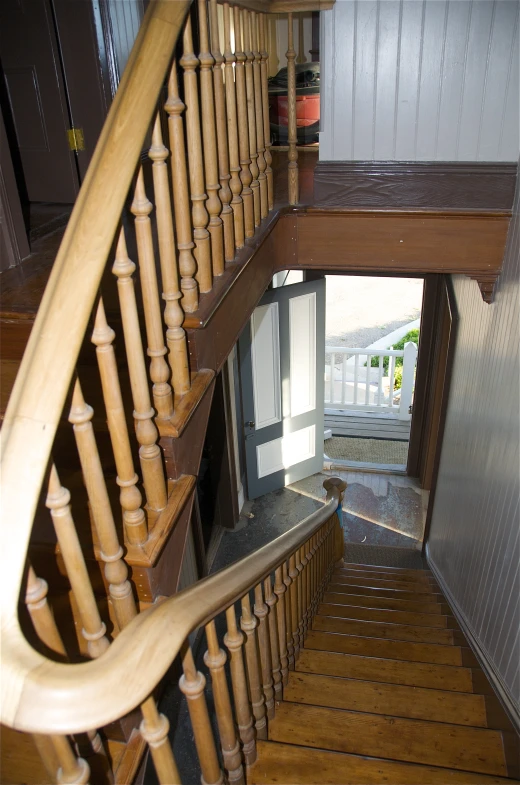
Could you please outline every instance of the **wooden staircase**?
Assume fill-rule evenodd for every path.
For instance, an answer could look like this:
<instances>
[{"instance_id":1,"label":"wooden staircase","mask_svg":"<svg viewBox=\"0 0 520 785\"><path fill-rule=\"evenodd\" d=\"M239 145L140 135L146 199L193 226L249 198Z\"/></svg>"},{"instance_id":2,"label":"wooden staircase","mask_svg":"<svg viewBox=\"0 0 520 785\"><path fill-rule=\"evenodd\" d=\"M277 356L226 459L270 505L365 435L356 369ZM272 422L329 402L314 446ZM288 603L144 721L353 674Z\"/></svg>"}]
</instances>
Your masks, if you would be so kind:
<instances>
[{"instance_id":1,"label":"wooden staircase","mask_svg":"<svg viewBox=\"0 0 520 785\"><path fill-rule=\"evenodd\" d=\"M435 783L501 783L518 776L518 750L514 733L498 709L480 668L430 571L348 564L335 569L313 622L268 731L268 740L258 741L258 759L248 771L247 785L318 785L361 785Z\"/></svg>"}]
</instances>

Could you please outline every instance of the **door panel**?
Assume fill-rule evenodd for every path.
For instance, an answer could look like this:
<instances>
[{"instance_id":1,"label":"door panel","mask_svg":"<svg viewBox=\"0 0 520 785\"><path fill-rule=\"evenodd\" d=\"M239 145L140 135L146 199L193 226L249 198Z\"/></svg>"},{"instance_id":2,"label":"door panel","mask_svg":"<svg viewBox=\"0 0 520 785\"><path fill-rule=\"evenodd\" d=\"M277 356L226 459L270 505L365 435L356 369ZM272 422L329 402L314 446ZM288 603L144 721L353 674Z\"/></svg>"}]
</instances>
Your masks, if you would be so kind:
<instances>
[{"instance_id":1,"label":"door panel","mask_svg":"<svg viewBox=\"0 0 520 785\"><path fill-rule=\"evenodd\" d=\"M325 330L325 280L320 280L273 289L265 294L240 339L239 348L248 496L252 499L320 471L323 466L323 381Z\"/></svg>"},{"instance_id":2,"label":"door panel","mask_svg":"<svg viewBox=\"0 0 520 785\"><path fill-rule=\"evenodd\" d=\"M68 148L67 130L70 126L64 88L61 75L57 44L50 7L47 0L2 0L0 14L0 51L8 95L18 143L29 201L45 201L71 203L75 200L79 185L74 155Z\"/></svg>"}]
</instances>

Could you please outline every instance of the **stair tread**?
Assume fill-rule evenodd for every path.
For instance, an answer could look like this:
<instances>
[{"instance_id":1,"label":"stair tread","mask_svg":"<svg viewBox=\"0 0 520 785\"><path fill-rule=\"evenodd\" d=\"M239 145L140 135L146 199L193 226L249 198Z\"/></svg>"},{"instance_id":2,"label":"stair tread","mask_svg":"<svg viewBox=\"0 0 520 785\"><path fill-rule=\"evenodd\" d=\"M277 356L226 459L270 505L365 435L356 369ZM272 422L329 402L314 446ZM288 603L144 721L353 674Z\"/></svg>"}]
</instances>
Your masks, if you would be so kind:
<instances>
[{"instance_id":1,"label":"stair tread","mask_svg":"<svg viewBox=\"0 0 520 785\"><path fill-rule=\"evenodd\" d=\"M338 591L333 587L329 586L324 595L323 601L335 603L393 610L406 610L412 612L416 612L445 615L449 615L446 610L447 606L439 602L429 601L414 601L399 597L394 597L390 598L383 595L371 592L359 591Z\"/></svg>"},{"instance_id":2,"label":"stair tread","mask_svg":"<svg viewBox=\"0 0 520 785\"><path fill-rule=\"evenodd\" d=\"M257 741L258 759L248 770L248 785L279 785L286 782L295 785L346 785L390 785L397 783L401 785L494 785L513 783L513 780L482 774L463 772L453 769L442 768L334 752L270 741Z\"/></svg>"},{"instance_id":3,"label":"stair tread","mask_svg":"<svg viewBox=\"0 0 520 785\"><path fill-rule=\"evenodd\" d=\"M344 678L295 671L290 673L289 682L284 691L284 700L290 702L394 716L479 727L487 727L486 709L484 696L470 693L462 693L402 685Z\"/></svg>"},{"instance_id":4,"label":"stair tread","mask_svg":"<svg viewBox=\"0 0 520 785\"><path fill-rule=\"evenodd\" d=\"M313 630L356 635L394 640L421 642L448 645L454 645L453 631L448 629L438 629L419 626L363 620L354 620L319 614L313 618Z\"/></svg>"},{"instance_id":5,"label":"stair tread","mask_svg":"<svg viewBox=\"0 0 520 785\"><path fill-rule=\"evenodd\" d=\"M461 647L452 645L448 646L437 644L418 643L407 641L398 641L348 635L312 630L308 633L305 643L305 648L319 649L325 651L333 651L351 654L358 654L406 661L423 662L459 666L463 665Z\"/></svg>"},{"instance_id":6,"label":"stair tread","mask_svg":"<svg viewBox=\"0 0 520 785\"><path fill-rule=\"evenodd\" d=\"M430 587L437 588L437 584L434 578L421 573L416 576L401 574L390 574L373 570L369 570L341 567L334 571L333 576L337 576L349 578L364 579L373 579L403 583L414 586L418 584Z\"/></svg>"},{"instance_id":7,"label":"stair tread","mask_svg":"<svg viewBox=\"0 0 520 785\"><path fill-rule=\"evenodd\" d=\"M441 592L437 584L424 583L423 581L416 581L412 584L408 581L401 581L379 578L375 578L370 575L366 576L362 575L345 575L335 572L332 576L330 582L344 586L365 586L369 589L381 589L407 592L409 594L425 594L430 596L440 594Z\"/></svg>"},{"instance_id":8,"label":"stair tread","mask_svg":"<svg viewBox=\"0 0 520 785\"><path fill-rule=\"evenodd\" d=\"M303 649L296 664L296 671L389 683L471 693L473 689L472 674L470 668L425 663L390 660L376 656L353 655L337 652Z\"/></svg>"},{"instance_id":9,"label":"stair tread","mask_svg":"<svg viewBox=\"0 0 520 785\"><path fill-rule=\"evenodd\" d=\"M415 575L425 575L429 577L433 577L432 572L428 569L422 569L406 568L377 565L343 562L340 569L358 569L366 571L382 572L389 575L393 574L397 575L401 574L414 576Z\"/></svg>"},{"instance_id":10,"label":"stair tread","mask_svg":"<svg viewBox=\"0 0 520 785\"><path fill-rule=\"evenodd\" d=\"M276 716L269 726L269 740L363 755L383 757L392 759L507 777L507 768L504 756L501 732L495 730L421 720L374 714L285 702L281 702L277 707Z\"/></svg>"},{"instance_id":11,"label":"stair tread","mask_svg":"<svg viewBox=\"0 0 520 785\"><path fill-rule=\"evenodd\" d=\"M439 591L434 591L428 587L407 585L389 581L378 581L370 579L359 579L343 578L334 574L329 584L329 590L350 592L361 593L377 594L391 598L396 597L414 601L421 600L433 602L442 601L443 598ZM362 588L365 591L357 591Z\"/></svg>"},{"instance_id":12,"label":"stair tread","mask_svg":"<svg viewBox=\"0 0 520 785\"><path fill-rule=\"evenodd\" d=\"M436 614L423 614L415 612L403 611L399 611L388 609L367 608L362 606L344 605L337 603L322 603L317 610L320 615L338 618L354 619L378 622L387 622L393 624L406 624L444 630L448 628L448 617Z\"/></svg>"}]
</instances>

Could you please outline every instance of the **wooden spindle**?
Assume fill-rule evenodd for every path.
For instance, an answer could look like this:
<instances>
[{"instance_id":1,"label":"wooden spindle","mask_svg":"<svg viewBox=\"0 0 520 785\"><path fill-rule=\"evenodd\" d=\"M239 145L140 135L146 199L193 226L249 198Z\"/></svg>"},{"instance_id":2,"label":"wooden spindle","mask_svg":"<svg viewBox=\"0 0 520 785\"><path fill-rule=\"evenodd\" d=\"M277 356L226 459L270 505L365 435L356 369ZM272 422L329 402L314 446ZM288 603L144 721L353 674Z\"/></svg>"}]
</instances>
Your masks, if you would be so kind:
<instances>
[{"instance_id":1,"label":"wooden spindle","mask_svg":"<svg viewBox=\"0 0 520 785\"><path fill-rule=\"evenodd\" d=\"M304 594L303 587L303 574L302 551L301 547L296 550L296 568L298 572L297 582L298 622L298 635L299 649L303 648L303 642L304 638L303 633L303 612L304 608L303 595Z\"/></svg>"},{"instance_id":2,"label":"wooden spindle","mask_svg":"<svg viewBox=\"0 0 520 785\"><path fill-rule=\"evenodd\" d=\"M298 608L299 604L298 599L299 592L298 581L299 573L296 567L296 553L289 557L289 576L291 579L290 591L291 613L291 623L293 644L294 656L294 661L296 662L299 656L300 645L299 644L299 628Z\"/></svg>"},{"instance_id":3,"label":"wooden spindle","mask_svg":"<svg viewBox=\"0 0 520 785\"><path fill-rule=\"evenodd\" d=\"M193 237L195 244L195 256L197 263L197 270L196 277L201 293L208 293L212 287L212 270L210 236L207 228L209 217L205 204L207 197L204 182L204 167L200 123L197 70L199 62L193 51L192 23L189 14L185 23L183 38L183 54L180 63L184 71L184 88L186 107L186 127L190 185L192 208Z\"/></svg>"},{"instance_id":4,"label":"wooden spindle","mask_svg":"<svg viewBox=\"0 0 520 785\"><path fill-rule=\"evenodd\" d=\"M179 685L181 690L186 697L199 761L201 766L202 780L206 785L221 785L223 781L223 774L220 768L204 693L206 681L202 673L197 671L191 650L187 643L182 662L184 672L180 679Z\"/></svg>"},{"instance_id":5,"label":"wooden spindle","mask_svg":"<svg viewBox=\"0 0 520 785\"><path fill-rule=\"evenodd\" d=\"M158 417L167 421L173 414L173 401L171 388L169 382L170 370L165 358L167 351L164 341L156 270L150 216L153 207L146 194L142 167L139 167L131 210L135 217L135 227L140 277L148 347L147 353L151 359L150 366L150 377L153 383L153 398Z\"/></svg>"},{"instance_id":6,"label":"wooden spindle","mask_svg":"<svg viewBox=\"0 0 520 785\"><path fill-rule=\"evenodd\" d=\"M224 251L223 224L220 216L222 205L219 196L220 187L218 175L217 144L215 121L215 104L213 90L213 73L214 59L210 51L207 11L207 0L198 0L198 12L200 47L199 59L200 67L200 83L204 160L204 165L206 177L206 188L208 195L206 206L209 216L208 228L210 232L213 276L220 276L224 271Z\"/></svg>"},{"instance_id":7,"label":"wooden spindle","mask_svg":"<svg viewBox=\"0 0 520 785\"><path fill-rule=\"evenodd\" d=\"M245 636L237 627L235 611L235 606L226 609L227 632L224 638L224 642L229 651L231 678L237 723L245 761L247 765L252 765L257 758L255 734L252 715L249 701L246 677L242 651Z\"/></svg>"},{"instance_id":8,"label":"wooden spindle","mask_svg":"<svg viewBox=\"0 0 520 785\"><path fill-rule=\"evenodd\" d=\"M185 312L191 313L198 309L198 291L195 276L197 267L192 250L195 246L192 237L189 193L185 149L184 130L182 117L185 107L179 96L176 61L173 60L168 82L168 97L164 107L168 115L168 121L171 155L172 184L174 199L175 217L177 236L177 246L179 254L179 270L181 278L182 306Z\"/></svg>"},{"instance_id":9,"label":"wooden spindle","mask_svg":"<svg viewBox=\"0 0 520 785\"><path fill-rule=\"evenodd\" d=\"M53 464L50 473L46 505L50 510L56 534L67 572L68 578L78 606L82 624L82 634L87 643L89 655L93 658L98 657L108 649L109 644L106 634L106 627L100 617L81 547L70 509L70 492L61 485L56 468Z\"/></svg>"},{"instance_id":10,"label":"wooden spindle","mask_svg":"<svg viewBox=\"0 0 520 785\"><path fill-rule=\"evenodd\" d=\"M149 746L155 769L160 785L180 785L181 781L168 737L169 722L165 715L158 712L154 699L150 697L141 706L143 717L140 727L140 733Z\"/></svg>"},{"instance_id":11,"label":"wooden spindle","mask_svg":"<svg viewBox=\"0 0 520 785\"><path fill-rule=\"evenodd\" d=\"M245 67L246 56L242 48L241 13L239 7L233 6L234 16L235 56L235 84L238 120L240 168L240 177L242 184L242 194L244 213L244 221L245 237L250 238L254 236L255 228L255 217L253 193L251 186L253 178L250 167L251 163L250 153L247 97Z\"/></svg>"},{"instance_id":12,"label":"wooden spindle","mask_svg":"<svg viewBox=\"0 0 520 785\"><path fill-rule=\"evenodd\" d=\"M298 165L297 138L296 109L296 83L295 62L296 54L294 49L293 32L293 14L288 12L288 49L286 53L287 61L288 85L288 142L289 146L288 159L288 186L289 204L294 205L298 203L299 199Z\"/></svg>"},{"instance_id":13,"label":"wooden spindle","mask_svg":"<svg viewBox=\"0 0 520 785\"><path fill-rule=\"evenodd\" d=\"M277 598L272 589L271 577L269 576L264 580L265 602L269 609L268 614L269 636L271 651L272 674L275 700L278 701L282 700L282 693L283 689L281 671L278 636L277 607Z\"/></svg>"},{"instance_id":14,"label":"wooden spindle","mask_svg":"<svg viewBox=\"0 0 520 785\"><path fill-rule=\"evenodd\" d=\"M305 598L304 629L304 637L306 637L309 629L312 625L312 615L311 611L312 593L312 586L311 563L312 558L311 547L312 538L305 543L304 559L305 557L305 585L306 589Z\"/></svg>"},{"instance_id":15,"label":"wooden spindle","mask_svg":"<svg viewBox=\"0 0 520 785\"><path fill-rule=\"evenodd\" d=\"M251 36L251 42L253 57L253 74L255 105L256 141L258 156L257 162L259 171L258 178L260 190L260 210L262 219L266 217L268 213L268 197L266 173L266 166L264 138L264 123L262 98L261 56L259 42L259 14L252 11L250 14Z\"/></svg>"},{"instance_id":16,"label":"wooden spindle","mask_svg":"<svg viewBox=\"0 0 520 785\"><path fill-rule=\"evenodd\" d=\"M119 627L125 626L137 614L132 588L128 580L128 569L123 557L123 549L119 542L104 478L104 473L99 456L92 424L93 410L84 400L79 380L75 382L69 419L74 426L74 432L84 480L89 500L91 512L101 551L101 558L105 564L104 572L109 585L109 591ZM130 488L136 491L134 477Z\"/></svg>"},{"instance_id":17,"label":"wooden spindle","mask_svg":"<svg viewBox=\"0 0 520 785\"><path fill-rule=\"evenodd\" d=\"M167 162L169 153L163 142L160 117L157 113L152 134L152 143L148 155L153 162L152 169L156 207L157 232L163 291L162 296L165 302L164 319L167 328L166 339L169 351L168 359L171 371L174 391L177 396L182 396L190 390L190 379L186 335L182 326L184 319L184 313L180 303L181 293L179 286L178 272L175 251L175 242Z\"/></svg>"},{"instance_id":18,"label":"wooden spindle","mask_svg":"<svg viewBox=\"0 0 520 785\"><path fill-rule=\"evenodd\" d=\"M59 765L56 782L60 785L88 785L90 778L90 769L86 761L82 758L77 758L74 753L67 736L52 736L53 744Z\"/></svg>"},{"instance_id":19,"label":"wooden spindle","mask_svg":"<svg viewBox=\"0 0 520 785\"><path fill-rule=\"evenodd\" d=\"M227 262L233 261L235 254L235 239L233 210L230 204L232 197L230 186L230 178L227 119L226 114L226 101L224 88L223 69L224 58L220 49L217 0L210 0L209 6L210 10L211 32L211 51L214 61L213 74L215 105L215 114L217 139L220 191L219 195L222 206L221 218L223 223L224 239L224 255Z\"/></svg>"},{"instance_id":20,"label":"wooden spindle","mask_svg":"<svg viewBox=\"0 0 520 785\"><path fill-rule=\"evenodd\" d=\"M245 646L249 691L253 713L255 720L255 728L258 739L267 739L267 729L265 701L260 679L260 671L258 659L258 651L255 631L257 626L257 621L251 612L249 595L245 595L242 599L241 604L241 616L240 625L246 636Z\"/></svg>"},{"instance_id":21,"label":"wooden spindle","mask_svg":"<svg viewBox=\"0 0 520 785\"><path fill-rule=\"evenodd\" d=\"M257 630L264 696L267 715L270 720L274 717L274 694L269 626L267 620L268 612L268 608L264 601L263 596L262 585L258 584L254 590L255 599L254 608L254 613L258 621L258 625Z\"/></svg>"},{"instance_id":22,"label":"wooden spindle","mask_svg":"<svg viewBox=\"0 0 520 785\"><path fill-rule=\"evenodd\" d=\"M48 590L48 585L46 581L37 575L30 564L28 567L25 601L34 628L40 640L50 649L62 655L65 655L65 648L57 627L53 614L47 600Z\"/></svg>"},{"instance_id":23,"label":"wooden spindle","mask_svg":"<svg viewBox=\"0 0 520 785\"><path fill-rule=\"evenodd\" d=\"M136 423L136 437L140 445L139 452L144 487L148 506L151 510L160 511L166 506L167 498L166 485L160 448L157 443L158 432L154 422L154 411L151 406L144 356L142 347L134 284L132 276L136 266L128 257L124 233L122 228L118 240L113 271L117 278L118 290L128 366L134 406L133 416Z\"/></svg>"},{"instance_id":24,"label":"wooden spindle","mask_svg":"<svg viewBox=\"0 0 520 785\"><path fill-rule=\"evenodd\" d=\"M260 184L258 179L259 173L256 128L256 119L255 96L253 69L254 55L251 48L251 16L249 11L242 9L240 14L243 45L246 58L245 67L249 145L249 152L251 161L250 166L252 178L251 187L253 192L254 214L255 227L260 225L261 217Z\"/></svg>"},{"instance_id":25,"label":"wooden spindle","mask_svg":"<svg viewBox=\"0 0 520 785\"><path fill-rule=\"evenodd\" d=\"M275 576L274 593L278 600L276 608L277 615L278 633L279 652L282 682L283 686L288 683L288 661L287 650L286 627L286 604L285 597L287 589L283 581L283 571L281 566L275 569Z\"/></svg>"},{"instance_id":26,"label":"wooden spindle","mask_svg":"<svg viewBox=\"0 0 520 785\"><path fill-rule=\"evenodd\" d=\"M141 493L137 487L138 477L135 473L116 360L113 344L115 334L107 322L103 302L100 298L96 314L95 325L91 340L96 346L96 352L109 431L116 465L117 475L116 481L120 489L120 502L123 513L123 521L125 538L130 543L141 544L147 540L147 525L145 515L141 506L142 502ZM89 442L93 441L95 450L95 441L93 433L89 438ZM112 549L112 556L119 549ZM80 431L75 428L75 433L80 435Z\"/></svg>"},{"instance_id":27,"label":"wooden spindle","mask_svg":"<svg viewBox=\"0 0 520 785\"><path fill-rule=\"evenodd\" d=\"M292 612L291 591L292 579L289 574L287 562L283 562L283 581L286 588L285 597L286 640L286 642L288 661L288 666L289 670L294 670L295 664L294 647L292 629Z\"/></svg>"},{"instance_id":28,"label":"wooden spindle","mask_svg":"<svg viewBox=\"0 0 520 785\"><path fill-rule=\"evenodd\" d=\"M231 206L233 211L235 247L238 249L244 246L244 205L241 197L242 183L240 176L241 169L240 165L238 131L237 105L236 101L234 67L236 60L235 56L231 49L230 16L230 8L229 3L224 3L223 9L224 27L225 90L226 94L226 111L229 148L230 178L230 187L232 194ZM211 0L213 4L217 0Z\"/></svg>"},{"instance_id":29,"label":"wooden spindle","mask_svg":"<svg viewBox=\"0 0 520 785\"><path fill-rule=\"evenodd\" d=\"M237 785L244 785L245 781L239 742L235 730L235 726L224 666L227 659L225 652L220 648L215 627L215 622L211 621L205 628L208 648L204 657L204 661L211 674L216 717L219 730L223 762L228 775L227 779L229 783L237 783Z\"/></svg>"},{"instance_id":30,"label":"wooden spindle","mask_svg":"<svg viewBox=\"0 0 520 785\"><path fill-rule=\"evenodd\" d=\"M262 106L263 119L264 129L264 143L265 151L264 155L266 164L266 173L268 197L268 209L272 210L274 206L274 186L272 166L271 141L269 110L268 81L268 64L269 54L267 50L267 16L261 12L258 17L259 21L260 51L261 57Z\"/></svg>"}]
</instances>

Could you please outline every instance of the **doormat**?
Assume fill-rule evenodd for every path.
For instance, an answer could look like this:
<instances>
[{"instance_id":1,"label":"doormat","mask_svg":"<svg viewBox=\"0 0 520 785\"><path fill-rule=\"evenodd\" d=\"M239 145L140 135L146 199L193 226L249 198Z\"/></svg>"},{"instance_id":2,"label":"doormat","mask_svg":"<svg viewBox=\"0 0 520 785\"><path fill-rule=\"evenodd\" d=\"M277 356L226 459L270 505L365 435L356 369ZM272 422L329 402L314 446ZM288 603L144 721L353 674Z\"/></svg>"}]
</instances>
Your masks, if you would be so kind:
<instances>
[{"instance_id":1,"label":"doormat","mask_svg":"<svg viewBox=\"0 0 520 785\"><path fill-rule=\"evenodd\" d=\"M331 459L335 459L358 462L400 465L406 464L408 452L408 441L394 441L378 439L366 439L334 436L324 442L324 452Z\"/></svg>"},{"instance_id":2,"label":"doormat","mask_svg":"<svg viewBox=\"0 0 520 785\"><path fill-rule=\"evenodd\" d=\"M426 565L419 551L411 548L390 547L345 543L344 550L344 561L348 564L361 564L399 568L418 569L425 569Z\"/></svg>"}]
</instances>

